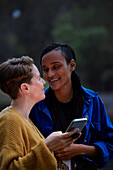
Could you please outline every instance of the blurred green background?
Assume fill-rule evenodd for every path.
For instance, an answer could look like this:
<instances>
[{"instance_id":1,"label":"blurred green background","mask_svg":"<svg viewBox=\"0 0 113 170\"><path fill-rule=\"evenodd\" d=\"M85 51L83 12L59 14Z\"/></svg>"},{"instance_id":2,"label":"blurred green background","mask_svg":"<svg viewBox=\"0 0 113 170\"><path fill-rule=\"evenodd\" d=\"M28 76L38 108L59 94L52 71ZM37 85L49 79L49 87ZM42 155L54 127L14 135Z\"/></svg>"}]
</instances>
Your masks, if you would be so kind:
<instances>
[{"instance_id":1,"label":"blurred green background","mask_svg":"<svg viewBox=\"0 0 113 170\"><path fill-rule=\"evenodd\" d=\"M101 93L113 93L113 24L112 20L113 14L113 0L79 0L59 0L55 1L51 0L23 0L0 0L0 64L4 61L9 58L15 57L19 57L23 55L27 55L31 56L34 60L36 65L40 68L39 59L40 53L43 48L47 45L52 42L56 42L67 43L73 47L75 51L77 60L77 66L76 70L80 76L82 84L83 85L88 88L90 88ZM0 105L4 104L3 103L3 99L7 104L7 97L0 93Z\"/></svg>"},{"instance_id":2,"label":"blurred green background","mask_svg":"<svg viewBox=\"0 0 113 170\"><path fill-rule=\"evenodd\" d=\"M113 91L113 24L112 20L113 14L113 0L105 0L59 0L55 1L51 0L23 0L0 0L0 62L12 57L19 57L22 55L30 55L34 59L36 64L40 67L39 63L39 59L40 53L43 47L48 44L54 41L65 43L67 43L73 47L75 51L77 59L77 70L80 76L83 85L98 91Z\"/></svg>"},{"instance_id":3,"label":"blurred green background","mask_svg":"<svg viewBox=\"0 0 113 170\"><path fill-rule=\"evenodd\" d=\"M36 65L40 68L39 59L40 53L43 48L50 43L55 42L67 43L72 46L75 51L76 56L77 60L77 66L76 70L80 76L82 85L93 90L98 91L104 102L109 115L113 122L113 24L112 20L113 16L113 1L111 0L56 0L58 1L50 0L0 0L0 64L4 61L9 58L15 57L19 57L23 55L27 55L31 56L34 60ZM0 110L10 104L10 100L9 97L0 91ZM107 170L110 168L107 166Z\"/></svg>"},{"instance_id":4,"label":"blurred green background","mask_svg":"<svg viewBox=\"0 0 113 170\"><path fill-rule=\"evenodd\" d=\"M110 94L113 93L113 24L112 20L113 14L113 0L105 0L59 0L55 1L51 0L23 0L0 0L0 64L4 61L9 58L15 57L19 57L23 55L27 55L31 56L34 60L36 65L40 68L39 59L40 53L43 48L50 43L55 42L67 43L72 46L75 51L76 56L77 60L77 66L76 70L80 76L82 85L88 88L90 88L103 94L104 93ZM0 110L11 101L7 97L7 96L0 92Z\"/></svg>"}]
</instances>

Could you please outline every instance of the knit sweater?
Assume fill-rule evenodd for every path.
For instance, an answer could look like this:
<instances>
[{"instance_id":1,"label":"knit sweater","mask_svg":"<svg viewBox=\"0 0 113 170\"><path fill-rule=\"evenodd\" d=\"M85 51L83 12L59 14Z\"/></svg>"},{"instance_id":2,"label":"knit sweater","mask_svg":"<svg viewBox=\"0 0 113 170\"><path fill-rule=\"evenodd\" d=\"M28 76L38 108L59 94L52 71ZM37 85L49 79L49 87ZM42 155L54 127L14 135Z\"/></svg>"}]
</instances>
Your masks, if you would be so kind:
<instances>
[{"instance_id":1,"label":"knit sweater","mask_svg":"<svg viewBox=\"0 0 113 170\"><path fill-rule=\"evenodd\" d=\"M8 107L7 108L3 110L0 114L0 170L7 170L5 169L12 170L56 170L57 163L55 158L48 148L44 142L44 138L39 131L34 125L32 125L36 128L34 130L29 123L27 121L19 112L12 108Z\"/></svg>"}]
</instances>

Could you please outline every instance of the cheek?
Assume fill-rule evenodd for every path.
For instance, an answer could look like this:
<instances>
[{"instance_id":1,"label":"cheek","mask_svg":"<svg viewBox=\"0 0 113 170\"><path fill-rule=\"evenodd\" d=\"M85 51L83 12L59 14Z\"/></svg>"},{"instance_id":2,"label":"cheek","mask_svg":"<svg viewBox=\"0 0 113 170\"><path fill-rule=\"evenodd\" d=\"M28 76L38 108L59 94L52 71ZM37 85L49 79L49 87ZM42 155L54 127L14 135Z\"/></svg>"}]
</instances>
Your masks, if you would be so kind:
<instances>
[{"instance_id":1,"label":"cheek","mask_svg":"<svg viewBox=\"0 0 113 170\"><path fill-rule=\"evenodd\" d=\"M61 75L65 77L68 77L66 76L70 75L70 70L63 68L65 69L61 71L60 74Z\"/></svg>"},{"instance_id":2,"label":"cheek","mask_svg":"<svg viewBox=\"0 0 113 170\"><path fill-rule=\"evenodd\" d=\"M71 72L66 70L62 75L63 79L68 80L66 79L71 79Z\"/></svg>"}]
</instances>

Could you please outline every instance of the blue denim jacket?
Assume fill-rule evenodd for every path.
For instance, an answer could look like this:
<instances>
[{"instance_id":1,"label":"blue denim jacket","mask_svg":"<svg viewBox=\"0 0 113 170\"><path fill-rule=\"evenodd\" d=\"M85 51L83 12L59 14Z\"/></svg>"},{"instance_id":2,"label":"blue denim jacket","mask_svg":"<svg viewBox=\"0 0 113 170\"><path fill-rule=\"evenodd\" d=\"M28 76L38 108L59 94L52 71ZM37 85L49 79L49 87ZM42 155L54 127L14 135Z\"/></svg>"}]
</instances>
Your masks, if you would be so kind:
<instances>
[{"instance_id":1,"label":"blue denim jacket","mask_svg":"<svg viewBox=\"0 0 113 170\"><path fill-rule=\"evenodd\" d=\"M82 87L84 91L85 96L84 99L84 105L82 117L88 117L88 120L86 124L86 135L83 142L81 143L88 145L94 145L98 147L100 151L98 156L96 160L97 166L100 168L104 166L113 156L113 126L106 112L104 104L98 95L98 94L91 90L86 88ZM51 116L49 111L44 100L41 101L36 103L35 105L32 109L30 114L30 118L38 128L45 137L47 137L53 130L53 124ZM45 95L46 93L48 89L46 89L45 91ZM85 157L85 159L89 159L87 158Z\"/></svg>"}]
</instances>

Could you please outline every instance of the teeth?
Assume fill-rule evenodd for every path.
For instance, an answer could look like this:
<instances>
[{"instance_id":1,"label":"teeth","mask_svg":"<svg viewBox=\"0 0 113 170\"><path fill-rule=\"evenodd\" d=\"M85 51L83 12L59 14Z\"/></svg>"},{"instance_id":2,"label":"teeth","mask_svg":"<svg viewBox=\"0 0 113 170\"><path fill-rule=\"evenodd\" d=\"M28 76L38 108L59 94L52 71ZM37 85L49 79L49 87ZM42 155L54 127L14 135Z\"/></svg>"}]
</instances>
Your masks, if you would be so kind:
<instances>
[{"instance_id":1,"label":"teeth","mask_svg":"<svg viewBox=\"0 0 113 170\"><path fill-rule=\"evenodd\" d=\"M58 80L58 78L50 80L52 82Z\"/></svg>"}]
</instances>

